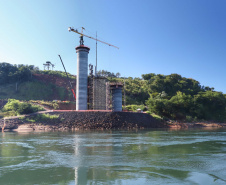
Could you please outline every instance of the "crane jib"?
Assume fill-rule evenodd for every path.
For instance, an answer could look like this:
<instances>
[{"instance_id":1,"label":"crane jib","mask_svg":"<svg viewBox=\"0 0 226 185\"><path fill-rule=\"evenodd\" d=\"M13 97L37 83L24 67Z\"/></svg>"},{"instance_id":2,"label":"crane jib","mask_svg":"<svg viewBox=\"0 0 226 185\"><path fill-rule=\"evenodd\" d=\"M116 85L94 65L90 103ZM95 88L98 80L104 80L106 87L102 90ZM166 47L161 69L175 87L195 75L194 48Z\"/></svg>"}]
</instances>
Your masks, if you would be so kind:
<instances>
[{"instance_id":1,"label":"crane jib","mask_svg":"<svg viewBox=\"0 0 226 185\"><path fill-rule=\"evenodd\" d=\"M79 32L78 31L73 29L74 28L69 27L68 30L71 31L75 32L76 33L82 35L80 36L84 36L92 39L97 41L108 45L116 48L119 49L118 47L108 43L100 40L92 37ZM83 27L83 29L84 29L84 28Z\"/></svg>"}]
</instances>

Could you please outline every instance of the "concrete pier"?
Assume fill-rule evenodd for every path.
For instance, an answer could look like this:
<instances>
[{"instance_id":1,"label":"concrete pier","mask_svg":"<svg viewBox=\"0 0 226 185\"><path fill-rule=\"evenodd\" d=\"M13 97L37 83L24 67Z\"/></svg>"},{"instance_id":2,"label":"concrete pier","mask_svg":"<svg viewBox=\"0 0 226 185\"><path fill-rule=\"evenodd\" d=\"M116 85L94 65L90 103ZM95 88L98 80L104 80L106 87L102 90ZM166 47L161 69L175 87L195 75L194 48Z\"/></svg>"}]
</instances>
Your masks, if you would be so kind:
<instances>
[{"instance_id":1,"label":"concrete pier","mask_svg":"<svg viewBox=\"0 0 226 185\"><path fill-rule=\"evenodd\" d=\"M81 46L76 47L77 59L77 74L76 93L76 110L87 110L87 98L88 94L87 93L88 75L88 55L90 48L87 47L83 45L79 45Z\"/></svg>"}]
</instances>

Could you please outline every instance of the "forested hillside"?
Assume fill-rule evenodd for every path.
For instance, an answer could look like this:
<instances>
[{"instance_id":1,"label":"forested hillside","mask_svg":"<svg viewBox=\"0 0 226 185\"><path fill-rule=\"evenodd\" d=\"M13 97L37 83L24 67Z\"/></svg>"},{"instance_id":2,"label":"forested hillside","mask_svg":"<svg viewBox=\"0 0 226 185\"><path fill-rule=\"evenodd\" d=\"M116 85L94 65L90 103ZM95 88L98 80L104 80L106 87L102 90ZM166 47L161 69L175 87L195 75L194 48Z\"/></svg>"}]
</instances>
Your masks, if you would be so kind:
<instances>
[{"instance_id":1,"label":"forested hillside","mask_svg":"<svg viewBox=\"0 0 226 185\"><path fill-rule=\"evenodd\" d=\"M221 92L214 91L214 88L207 87L205 86L201 86L199 82L193 79L189 78L185 78L178 74L164 75L151 73L149 74L143 74L141 78L132 78L130 77L125 79L121 78L115 78L109 77L109 80L114 81L118 81L125 82L126 98L126 104L142 104L146 105L149 111L158 115L165 118L176 120L194 121L203 120L213 121L224 122L226 121L226 95Z\"/></svg>"},{"instance_id":2,"label":"forested hillside","mask_svg":"<svg viewBox=\"0 0 226 185\"><path fill-rule=\"evenodd\" d=\"M0 99L6 99L11 98L21 100L44 100L48 101L57 100L73 100L71 92L68 86L68 81L64 72L58 71L43 71L32 65L14 65L7 63L0 63ZM76 80L75 76L69 74L69 78L71 79L72 85L76 86L75 85Z\"/></svg>"},{"instance_id":3,"label":"forested hillside","mask_svg":"<svg viewBox=\"0 0 226 185\"><path fill-rule=\"evenodd\" d=\"M200 120L217 121L221 122L226 121L226 95L220 92L216 92L213 88L201 86L199 82L193 79L183 77L178 74L164 75L151 73L142 75L141 78L134 78L130 77L126 78L121 78L119 73L115 74L107 71L102 70L97 73L101 76L107 77L109 81L119 81L125 84L126 104L128 110L134 110L138 107L160 116L162 118L177 120L193 121ZM63 100L73 100L73 98L69 88L65 73L58 71L43 71L32 65L13 65L6 63L0 63L0 99L12 98L22 100L52 100L56 99ZM69 75L74 87L75 87L75 76Z\"/></svg>"}]
</instances>

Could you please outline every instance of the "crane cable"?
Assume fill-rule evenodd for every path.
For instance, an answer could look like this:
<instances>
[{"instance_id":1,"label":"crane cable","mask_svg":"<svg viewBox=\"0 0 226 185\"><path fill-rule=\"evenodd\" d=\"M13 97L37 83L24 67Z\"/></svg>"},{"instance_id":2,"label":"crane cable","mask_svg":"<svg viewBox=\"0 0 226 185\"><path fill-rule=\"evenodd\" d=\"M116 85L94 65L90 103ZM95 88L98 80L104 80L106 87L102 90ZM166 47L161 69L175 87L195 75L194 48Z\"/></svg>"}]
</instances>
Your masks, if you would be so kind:
<instances>
[{"instance_id":1,"label":"crane cable","mask_svg":"<svg viewBox=\"0 0 226 185\"><path fill-rule=\"evenodd\" d=\"M69 78L68 73L67 73L63 62L60 55L58 55L64 68L66 74L68 79L69 84L71 88L71 90L75 99L76 102L76 96L73 88Z\"/></svg>"}]
</instances>

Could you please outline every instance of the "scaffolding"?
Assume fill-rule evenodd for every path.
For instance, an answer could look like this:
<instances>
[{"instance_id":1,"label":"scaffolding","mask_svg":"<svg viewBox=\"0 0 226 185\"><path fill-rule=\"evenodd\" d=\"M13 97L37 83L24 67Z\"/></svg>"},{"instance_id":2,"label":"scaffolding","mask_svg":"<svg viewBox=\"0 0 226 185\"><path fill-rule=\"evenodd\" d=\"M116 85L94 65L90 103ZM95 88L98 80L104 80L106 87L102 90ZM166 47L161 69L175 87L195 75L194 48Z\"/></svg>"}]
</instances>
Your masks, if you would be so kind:
<instances>
[{"instance_id":1,"label":"scaffolding","mask_svg":"<svg viewBox=\"0 0 226 185\"><path fill-rule=\"evenodd\" d=\"M88 109L91 110L109 110L113 109L115 111L121 111L122 109L122 91L123 85L121 82L117 82L109 83L106 77L97 77L93 76L92 71L92 66L90 66L90 71L88 82Z\"/></svg>"},{"instance_id":2,"label":"scaffolding","mask_svg":"<svg viewBox=\"0 0 226 185\"><path fill-rule=\"evenodd\" d=\"M88 81L88 110L106 110L106 91L107 93L106 88L107 79L103 77L95 77L93 74L93 65L89 64L89 72L90 70Z\"/></svg>"},{"instance_id":3,"label":"scaffolding","mask_svg":"<svg viewBox=\"0 0 226 185\"><path fill-rule=\"evenodd\" d=\"M93 72L93 65L89 64L89 69L90 71L88 81L88 110L92 110L94 109L93 105L94 95L94 91L93 93L94 88L92 87L94 87L93 80L94 79Z\"/></svg>"},{"instance_id":4,"label":"scaffolding","mask_svg":"<svg viewBox=\"0 0 226 185\"><path fill-rule=\"evenodd\" d=\"M106 85L107 79L102 77L94 77L93 80L93 109L96 110L106 110Z\"/></svg>"},{"instance_id":5,"label":"scaffolding","mask_svg":"<svg viewBox=\"0 0 226 185\"><path fill-rule=\"evenodd\" d=\"M106 82L106 110L111 110L111 97L110 84L109 82Z\"/></svg>"},{"instance_id":6,"label":"scaffolding","mask_svg":"<svg viewBox=\"0 0 226 185\"><path fill-rule=\"evenodd\" d=\"M45 71L47 67L47 70L50 70L50 65L52 67L52 71L55 66L54 64L53 64L49 61L47 61L47 62L43 64L44 68Z\"/></svg>"}]
</instances>

